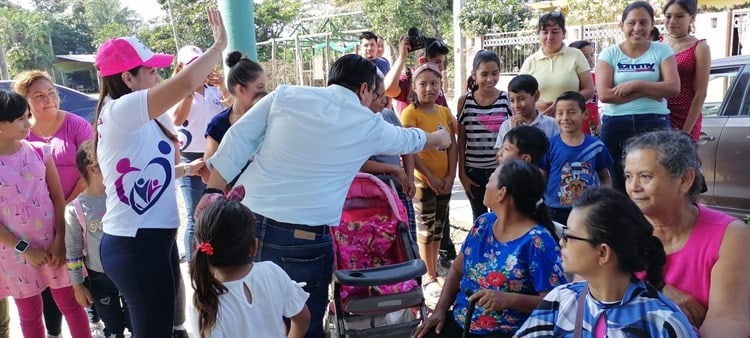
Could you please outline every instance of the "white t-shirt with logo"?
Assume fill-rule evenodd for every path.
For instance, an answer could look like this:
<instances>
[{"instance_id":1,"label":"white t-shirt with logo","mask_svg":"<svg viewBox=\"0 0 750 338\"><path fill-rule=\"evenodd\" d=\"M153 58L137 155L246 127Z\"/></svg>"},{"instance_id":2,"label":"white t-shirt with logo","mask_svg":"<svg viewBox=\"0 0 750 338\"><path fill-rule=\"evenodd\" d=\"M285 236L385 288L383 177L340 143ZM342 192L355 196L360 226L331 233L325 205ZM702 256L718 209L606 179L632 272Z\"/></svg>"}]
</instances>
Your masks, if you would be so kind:
<instances>
[{"instance_id":1,"label":"white t-shirt with logo","mask_svg":"<svg viewBox=\"0 0 750 338\"><path fill-rule=\"evenodd\" d=\"M221 102L222 98L218 88L213 86L205 86L204 95L201 95L197 92L193 93L192 105L187 118L181 126L176 126L178 138L182 152L197 153L204 153L206 146L206 140L204 136L206 132L207 126L212 117L225 109ZM169 110L170 115L174 114L179 103Z\"/></svg>"},{"instance_id":2,"label":"white t-shirt with logo","mask_svg":"<svg viewBox=\"0 0 750 338\"><path fill-rule=\"evenodd\" d=\"M175 172L174 168L175 152L174 144L167 137L155 121L149 118L147 103L147 90L141 90L123 96L116 100L110 100L103 106L98 122L98 139L97 156L107 193L106 212L102 220L103 231L107 234L118 236L135 237L138 230L143 228L158 229L175 229L180 224L175 191ZM157 119L169 132L174 133L170 118L165 113Z\"/></svg>"}]
</instances>

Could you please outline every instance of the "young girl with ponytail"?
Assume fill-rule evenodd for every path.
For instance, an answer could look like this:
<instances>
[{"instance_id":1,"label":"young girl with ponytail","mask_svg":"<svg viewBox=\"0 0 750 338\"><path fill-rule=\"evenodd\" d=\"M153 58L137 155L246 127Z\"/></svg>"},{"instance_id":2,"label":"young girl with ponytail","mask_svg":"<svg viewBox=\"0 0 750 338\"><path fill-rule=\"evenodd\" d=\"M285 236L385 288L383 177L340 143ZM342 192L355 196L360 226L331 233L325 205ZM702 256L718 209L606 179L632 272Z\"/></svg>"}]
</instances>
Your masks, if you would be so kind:
<instances>
[{"instance_id":1,"label":"young girl with ponytail","mask_svg":"<svg viewBox=\"0 0 750 338\"><path fill-rule=\"evenodd\" d=\"M191 258L190 271L194 293L191 315L192 332L196 332L200 338L215 337L304 337L310 321L310 314L305 304L309 294L303 290L301 285L292 280L278 265L270 261L252 262L258 247L254 227L246 225L256 223L251 211L240 202L244 196L244 187L238 186L228 193L227 197L219 197L201 213L197 221L194 237L196 246ZM291 318L287 332L281 317Z\"/></svg>"},{"instance_id":2,"label":"young girl with ponytail","mask_svg":"<svg viewBox=\"0 0 750 338\"><path fill-rule=\"evenodd\" d=\"M579 275L584 281L559 286L548 294L517 333L516 337L563 336L612 337L631 336L654 337L696 337L695 331L679 308L660 292L664 285L663 267L666 261L666 256L660 240L652 235L653 228L637 206L625 195L609 188L598 187L584 191L575 202L561 239L563 267L565 271ZM636 273L643 277L638 280Z\"/></svg>"}]
</instances>

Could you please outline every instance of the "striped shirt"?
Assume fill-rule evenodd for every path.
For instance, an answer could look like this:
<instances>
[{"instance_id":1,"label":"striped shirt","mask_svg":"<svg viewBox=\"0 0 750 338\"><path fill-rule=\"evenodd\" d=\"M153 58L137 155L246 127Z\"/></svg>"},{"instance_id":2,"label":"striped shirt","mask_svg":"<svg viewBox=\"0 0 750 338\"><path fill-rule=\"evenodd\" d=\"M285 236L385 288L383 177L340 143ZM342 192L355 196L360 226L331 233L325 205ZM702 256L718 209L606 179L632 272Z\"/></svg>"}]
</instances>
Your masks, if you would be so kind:
<instances>
[{"instance_id":1,"label":"striped shirt","mask_svg":"<svg viewBox=\"0 0 750 338\"><path fill-rule=\"evenodd\" d=\"M501 91L498 97L490 106L481 106L475 99L472 92L467 94L463 107L458 117L458 122L464 127L466 138L465 161L465 166L470 168L487 169L493 169L497 166L496 157L496 151L494 147L500 127L504 121L508 119L510 115L510 110L508 98L506 92Z\"/></svg>"},{"instance_id":2,"label":"striped shirt","mask_svg":"<svg viewBox=\"0 0 750 338\"><path fill-rule=\"evenodd\" d=\"M660 292L644 282L636 280L629 285L622 300L614 303L601 302L592 297L590 293L586 295L582 318L582 337L594 337L593 332L600 317L606 316L606 337L648 337L671 338L689 338L696 337L695 331L679 308ZM547 337L573 337L578 309L578 299L585 286L585 282L577 282L557 287L547 294L539 305L516 333L517 337L524 338Z\"/></svg>"}]
</instances>

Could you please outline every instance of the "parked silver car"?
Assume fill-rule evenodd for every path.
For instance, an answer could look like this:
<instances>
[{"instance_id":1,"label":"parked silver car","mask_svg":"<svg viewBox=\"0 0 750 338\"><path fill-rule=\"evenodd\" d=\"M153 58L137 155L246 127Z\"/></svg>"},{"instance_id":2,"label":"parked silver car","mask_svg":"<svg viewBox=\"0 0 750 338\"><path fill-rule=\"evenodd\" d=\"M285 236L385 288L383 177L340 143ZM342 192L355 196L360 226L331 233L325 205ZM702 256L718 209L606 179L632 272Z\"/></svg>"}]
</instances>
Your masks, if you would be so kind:
<instances>
[{"instance_id":1,"label":"parked silver car","mask_svg":"<svg viewBox=\"0 0 750 338\"><path fill-rule=\"evenodd\" d=\"M707 96L703 108L703 125L698 149L708 189L701 197L702 203L740 217L747 217L750 213L750 55L746 56L735 56L712 60Z\"/></svg>"}]
</instances>

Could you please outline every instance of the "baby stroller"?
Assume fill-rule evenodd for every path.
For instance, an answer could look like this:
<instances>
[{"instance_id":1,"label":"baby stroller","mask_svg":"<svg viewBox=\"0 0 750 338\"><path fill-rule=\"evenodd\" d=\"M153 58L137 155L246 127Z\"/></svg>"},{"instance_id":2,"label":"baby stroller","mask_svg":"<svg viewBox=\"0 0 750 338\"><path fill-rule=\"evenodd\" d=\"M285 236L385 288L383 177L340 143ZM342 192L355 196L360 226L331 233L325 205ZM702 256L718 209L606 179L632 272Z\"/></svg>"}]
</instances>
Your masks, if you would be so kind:
<instances>
[{"instance_id":1,"label":"baby stroller","mask_svg":"<svg viewBox=\"0 0 750 338\"><path fill-rule=\"evenodd\" d=\"M421 286L421 276L427 271L424 263L419 257L414 241L409 232L405 209L394 190L372 174L358 173L348 192L339 227L331 227L335 253L335 271L333 277L333 298L328 320L333 322L336 330L335 337L380 337L410 337L426 314Z\"/></svg>"}]
</instances>

